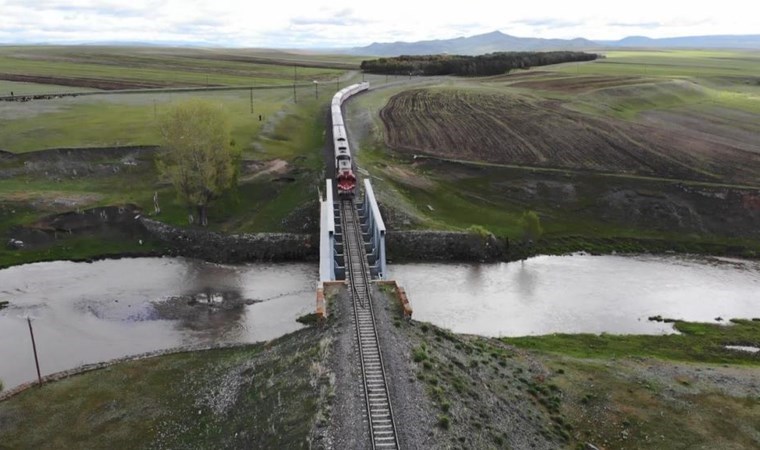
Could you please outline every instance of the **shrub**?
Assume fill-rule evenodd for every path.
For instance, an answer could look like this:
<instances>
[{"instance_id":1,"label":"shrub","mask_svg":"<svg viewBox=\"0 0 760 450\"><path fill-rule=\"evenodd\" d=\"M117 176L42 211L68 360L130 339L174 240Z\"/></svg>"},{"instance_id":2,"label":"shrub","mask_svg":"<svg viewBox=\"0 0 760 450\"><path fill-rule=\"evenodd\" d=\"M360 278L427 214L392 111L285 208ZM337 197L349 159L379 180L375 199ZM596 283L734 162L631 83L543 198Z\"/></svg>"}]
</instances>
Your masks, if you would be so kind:
<instances>
[{"instance_id":1,"label":"shrub","mask_svg":"<svg viewBox=\"0 0 760 450\"><path fill-rule=\"evenodd\" d=\"M418 347L414 349L413 354L413 361L416 362L420 362L425 361L428 357L426 350L422 347Z\"/></svg>"},{"instance_id":2,"label":"shrub","mask_svg":"<svg viewBox=\"0 0 760 450\"><path fill-rule=\"evenodd\" d=\"M485 239L492 235L492 234L489 230L482 226L478 225L472 225L466 230L472 234L473 234L477 235L483 239Z\"/></svg>"}]
</instances>

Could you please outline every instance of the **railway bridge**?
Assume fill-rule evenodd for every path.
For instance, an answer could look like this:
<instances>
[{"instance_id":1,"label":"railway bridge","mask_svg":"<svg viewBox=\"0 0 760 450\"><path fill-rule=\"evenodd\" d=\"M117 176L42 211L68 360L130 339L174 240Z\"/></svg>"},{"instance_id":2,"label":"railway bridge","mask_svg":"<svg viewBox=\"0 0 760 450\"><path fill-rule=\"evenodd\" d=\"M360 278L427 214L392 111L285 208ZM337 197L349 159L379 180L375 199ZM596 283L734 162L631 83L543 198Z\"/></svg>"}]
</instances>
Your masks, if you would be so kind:
<instances>
[{"instance_id":1,"label":"railway bridge","mask_svg":"<svg viewBox=\"0 0 760 450\"><path fill-rule=\"evenodd\" d=\"M400 449L399 437L391 400L388 376L382 353L373 304L372 281L386 278L387 270L385 247L385 228L370 180L363 180L363 196L358 186L354 190L354 195L341 195L337 202L334 196L336 190L332 179L327 179L320 209L321 218L320 241L320 278L317 289L317 316L324 317L327 313L324 298L324 282L344 282L347 287L351 304L351 324L358 356L357 361L369 440L372 449ZM351 158L343 129L340 138L335 140L336 170L339 154L343 171L346 153ZM332 115L334 128L338 122L343 127L342 104L346 97L340 91L333 100L333 105L338 104ZM350 92L353 86L346 89Z\"/></svg>"}]
</instances>

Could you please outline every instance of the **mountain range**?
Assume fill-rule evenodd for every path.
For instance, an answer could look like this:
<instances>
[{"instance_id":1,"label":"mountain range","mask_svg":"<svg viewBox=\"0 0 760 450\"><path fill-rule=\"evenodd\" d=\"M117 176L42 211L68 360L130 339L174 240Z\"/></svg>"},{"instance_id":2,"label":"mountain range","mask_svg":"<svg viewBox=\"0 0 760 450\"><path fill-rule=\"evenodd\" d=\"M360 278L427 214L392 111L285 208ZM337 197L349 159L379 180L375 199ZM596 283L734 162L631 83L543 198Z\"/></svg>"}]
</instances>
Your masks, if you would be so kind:
<instances>
[{"instance_id":1,"label":"mountain range","mask_svg":"<svg viewBox=\"0 0 760 450\"><path fill-rule=\"evenodd\" d=\"M570 39L551 39L516 37L497 31L484 34L450 39L410 42L374 43L367 46L348 49L348 53L359 55L381 56L415 55L448 53L452 54L473 55L504 51L588 50L597 50L607 48L717 48L760 49L760 35L733 35L693 36L655 39L641 36L628 37L615 41L594 41L582 38Z\"/></svg>"}]
</instances>

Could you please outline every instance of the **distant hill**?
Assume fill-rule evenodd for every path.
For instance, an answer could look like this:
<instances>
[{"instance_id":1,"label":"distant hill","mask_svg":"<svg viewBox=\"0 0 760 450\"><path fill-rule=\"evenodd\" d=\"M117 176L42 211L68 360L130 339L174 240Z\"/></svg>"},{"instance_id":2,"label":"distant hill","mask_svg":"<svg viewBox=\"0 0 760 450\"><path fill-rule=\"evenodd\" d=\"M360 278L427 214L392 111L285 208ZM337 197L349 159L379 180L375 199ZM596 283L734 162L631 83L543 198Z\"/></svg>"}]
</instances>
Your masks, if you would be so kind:
<instances>
[{"instance_id":1,"label":"distant hill","mask_svg":"<svg viewBox=\"0 0 760 450\"><path fill-rule=\"evenodd\" d=\"M444 53L466 55L476 55L501 51L534 51L557 50L581 50L600 46L591 41L582 38L569 40L515 37L498 31L469 37L460 37L452 39L411 42L375 43L365 47L350 48L349 53L360 55L387 56L440 54Z\"/></svg>"},{"instance_id":2,"label":"distant hill","mask_svg":"<svg viewBox=\"0 0 760 450\"><path fill-rule=\"evenodd\" d=\"M359 55L378 56L421 55L440 54L444 53L464 55L476 55L504 51L586 50L614 47L659 48L719 48L760 49L760 35L729 35L699 36L653 39L641 36L634 36L615 41L593 41L582 38L568 40L560 39L526 38L513 36L497 31L485 34L451 39L410 42L374 43L368 46L348 49L347 53Z\"/></svg>"},{"instance_id":3,"label":"distant hill","mask_svg":"<svg viewBox=\"0 0 760 450\"><path fill-rule=\"evenodd\" d=\"M600 45L612 47L664 48L721 48L744 49L760 49L760 35L714 35L710 36L692 36L654 39L642 36L632 36L616 41L597 41Z\"/></svg>"}]
</instances>

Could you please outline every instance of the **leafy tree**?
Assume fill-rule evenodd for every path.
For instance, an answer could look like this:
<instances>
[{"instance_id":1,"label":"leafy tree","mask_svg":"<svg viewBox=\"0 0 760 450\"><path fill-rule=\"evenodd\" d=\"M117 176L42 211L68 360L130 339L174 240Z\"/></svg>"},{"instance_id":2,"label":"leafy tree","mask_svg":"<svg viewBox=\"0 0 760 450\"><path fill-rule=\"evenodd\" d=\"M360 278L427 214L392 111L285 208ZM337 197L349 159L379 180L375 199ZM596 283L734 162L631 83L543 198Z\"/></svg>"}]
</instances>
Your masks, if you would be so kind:
<instances>
[{"instance_id":1,"label":"leafy tree","mask_svg":"<svg viewBox=\"0 0 760 450\"><path fill-rule=\"evenodd\" d=\"M194 208L197 212L198 223L207 227L207 207L212 200L218 197L226 190L236 185L237 179L239 152L230 143L230 124L228 116L222 107L203 100L195 99L176 104L168 113L162 117L159 124L163 143L162 148L157 157L157 164L160 174L174 185L180 198L185 202L190 210ZM193 222L192 212L189 221Z\"/></svg>"},{"instance_id":2,"label":"leafy tree","mask_svg":"<svg viewBox=\"0 0 760 450\"><path fill-rule=\"evenodd\" d=\"M597 59L599 55L581 52L561 51L552 52L498 52L476 56L462 55L405 55L394 57L363 61L360 66L363 71L371 73L403 75L409 74L430 76L435 75L481 76L497 75L507 73L513 69L525 69L536 66L540 66L565 62L588 61Z\"/></svg>"},{"instance_id":3,"label":"leafy tree","mask_svg":"<svg viewBox=\"0 0 760 450\"><path fill-rule=\"evenodd\" d=\"M526 241L535 241L539 239L543 233L543 229L540 222L540 218L535 211L530 210L525 212L524 212L520 220L523 231L523 236Z\"/></svg>"}]
</instances>

